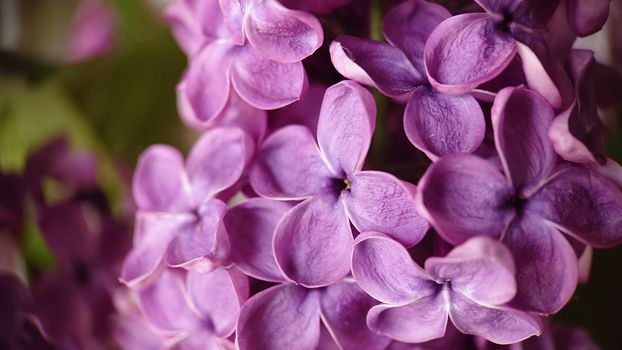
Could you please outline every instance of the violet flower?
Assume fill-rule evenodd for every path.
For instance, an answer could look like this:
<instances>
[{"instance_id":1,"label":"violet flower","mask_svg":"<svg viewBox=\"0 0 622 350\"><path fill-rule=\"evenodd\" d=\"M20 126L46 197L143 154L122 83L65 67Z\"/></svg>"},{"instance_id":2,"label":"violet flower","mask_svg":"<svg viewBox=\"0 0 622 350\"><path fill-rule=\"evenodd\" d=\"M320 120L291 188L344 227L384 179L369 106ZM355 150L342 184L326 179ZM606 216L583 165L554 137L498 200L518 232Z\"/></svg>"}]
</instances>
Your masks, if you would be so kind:
<instances>
[{"instance_id":1,"label":"violet flower","mask_svg":"<svg viewBox=\"0 0 622 350\"><path fill-rule=\"evenodd\" d=\"M133 180L133 194L137 207L134 247L127 258L120 278L131 287L144 280L157 269L163 260L170 266L207 271L226 258L228 254L229 246L226 236L220 227L220 221L227 208L226 204L216 197L220 192L229 188L238 181L252 155L253 149L253 142L242 130L235 128L218 128L207 132L196 142L185 162L180 152L170 146L160 145L151 146L140 158Z\"/></svg>"},{"instance_id":2,"label":"violet flower","mask_svg":"<svg viewBox=\"0 0 622 350\"><path fill-rule=\"evenodd\" d=\"M141 306L146 318L158 329L169 334L170 339L168 345L177 349L192 350L206 349L215 350L233 349L233 344L227 338L234 332L240 306L248 299L248 280L246 276L234 268L230 269L220 267L207 273L201 273L168 268L161 272L153 283L138 292Z\"/></svg>"},{"instance_id":3,"label":"violet flower","mask_svg":"<svg viewBox=\"0 0 622 350\"><path fill-rule=\"evenodd\" d=\"M445 20L434 29L425 45L424 57L427 74L434 88L442 92L453 94L465 93L494 78L504 70L518 53L521 59L526 80L530 88L540 93L555 109L562 106L562 96L545 67L547 63L546 48L541 47L544 42L538 37L537 29L543 27L551 17L558 5L559 0L476 0L486 12L461 14Z\"/></svg>"},{"instance_id":4,"label":"violet flower","mask_svg":"<svg viewBox=\"0 0 622 350\"><path fill-rule=\"evenodd\" d=\"M327 89L322 105L318 124L317 145L308 128L301 126L288 126L274 133L265 141L250 172L251 185L258 194L264 197L282 200L303 200L287 213L276 229L274 246L276 258L288 278L307 287L325 286L340 280L349 272L349 257L353 240L350 222L360 231L373 230L388 232L403 244L411 246L420 241L428 228L428 223L416 212L413 194L414 186L402 182L388 173L361 170L370 144L375 122L375 105L372 95L359 85L351 81L343 81Z\"/></svg>"},{"instance_id":5,"label":"violet flower","mask_svg":"<svg viewBox=\"0 0 622 350\"><path fill-rule=\"evenodd\" d=\"M75 14L73 20L74 21L69 39L66 55L67 62L74 63L84 61L105 54L110 51L114 43L116 32L116 13L114 9L104 4L102 0L83 0Z\"/></svg>"},{"instance_id":6,"label":"violet flower","mask_svg":"<svg viewBox=\"0 0 622 350\"><path fill-rule=\"evenodd\" d=\"M376 332L403 342L416 343L444 337L449 318L455 327L463 333L477 335L499 344L511 344L541 333L541 324L537 316L503 306L516 295L515 271L511 253L503 245L488 237L475 237L456 247L446 257L430 257L425 262L425 271L414 263L405 248L385 235L373 232L361 234L356 240L352 258L352 269L354 278L361 288L383 304L374 307L368 312L367 320L369 327Z\"/></svg>"},{"instance_id":7,"label":"violet flower","mask_svg":"<svg viewBox=\"0 0 622 350\"><path fill-rule=\"evenodd\" d=\"M178 87L178 96L187 107L179 108L186 121L193 120L195 124L201 124L215 118L233 102L232 96L236 95L253 107L266 110L279 108L298 100L304 92L308 83L301 60L309 56L322 45L323 35L321 25L315 17L304 12L287 9L276 0L247 0L243 1L225 0L179 0L167 9L166 15L181 46L190 57L190 66Z\"/></svg>"},{"instance_id":8,"label":"violet flower","mask_svg":"<svg viewBox=\"0 0 622 350\"><path fill-rule=\"evenodd\" d=\"M568 241L560 231L586 244L596 247L609 247L622 242L622 192L604 176L588 168L580 166L565 166L555 169L557 159L547 134L554 115L550 106L540 95L525 88L506 88L498 93L492 108L492 122L495 142L505 176L493 164L473 155L450 155L442 158L430 167L419 183L417 199L422 211L443 238L454 244L458 244L473 236L482 235L500 238L513 254L516 263L518 291L511 305L520 309L546 314L556 312L569 300L577 283L577 258Z\"/></svg>"},{"instance_id":9,"label":"violet flower","mask_svg":"<svg viewBox=\"0 0 622 350\"><path fill-rule=\"evenodd\" d=\"M300 284L316 278L311 268L301 270L296 281L283 274L284 268L275 257L276 227L293 206L285 202L259 198L254 198L237 205L227 212L224 221L231 240L232 247L231 260L246 274L262 280L280 283L250 298L242 307L238 321L236 337L239 350L254 349L285 350L293 349L306 350L316 350L320 343L329 348L337 348L347 350L382 350L389 344L389 339L372 333L365 324L365 316L368 310L377 303L367 295L351 280L338 281L326 287L314 288L306 288Z\"/></svg>"},{"instance_id":10,"label":"violet flower","mask_svg":"<svg viewBox=\"0 0 622 350\"><path fill-rule=\"evenodd\" d=\"M422 0L408 0L392 9L383 20L383 32L390 44L348 36L339 36L330 45L331 59L336 69L343 75L360 83L375 87L388 96L400 99L407 98L408 102L404 115L404 129L410 142L433 160L446 154L457 152L472 152L482 143L485 133L485 123L484 116L479 105L473 96L466 94L453 96L443 94L430 87L425 72L423 51L426 40L437 25L452 15L442 6Z\"/></svg>"}]
</instances>

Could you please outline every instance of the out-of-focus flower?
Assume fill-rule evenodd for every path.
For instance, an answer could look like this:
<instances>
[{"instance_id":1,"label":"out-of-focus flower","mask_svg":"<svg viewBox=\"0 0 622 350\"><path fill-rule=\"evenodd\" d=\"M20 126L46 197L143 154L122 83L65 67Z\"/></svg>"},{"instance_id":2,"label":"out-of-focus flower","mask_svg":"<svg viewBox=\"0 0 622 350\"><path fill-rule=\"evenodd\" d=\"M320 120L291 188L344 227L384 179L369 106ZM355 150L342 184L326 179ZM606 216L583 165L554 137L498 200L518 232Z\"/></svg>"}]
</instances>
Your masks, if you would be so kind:
<instances>
[{"instance_id":1,"label":"out-of-focus flower","mask_svg":"<svg viewBox=\"0 0 622 350\"><path fill-rule=\"evenodd\" d=\"M276 230L274 247L277 260L288 278L307 287L325 286L340 280L349 272L349 257L353 238L350 223L360 231L373 230L390 232L396 239L409 247L420 241L427 230L428 225L415 210L413 193L414 187L405 183L387 173L361 170L369 147L375 123L375 105L372 95L359 85L351 81L344 81L327 89L322 105L318 124L317 144L308 128L301 126L288 126L272 134L262 146L249 175L252 187L260 196L282 200L303 200L292 208L280 223Z\"/></svg>"},{"instance_id":2,"label":"out-of-focus flower","mask_svg":"<svg viewBox=\"0 0 622 350\"><path fill-rule=\"evenodd\" d=\"M116 36L116 26L117 22L116 13L112 7L108 6L101 0L83 0L76 12L74 16L67 47L66 58L68 62L73 63L84 61L108 53L113 46Z\"/></svg>"},{"instance_id":3,"label":"out-of-focus flower","mask_svg":"<svg viewBox=\"0 0 622 350\"><path fill-rule=\"evenodd\" d=\"M156 145L149 148L141 157L134 176L133 187L133 194L137 207L134 247L126 259L121 276L122 280L130 286L134 286L147 278L165 261L169 266L208 271L228 256L229 244L224 233L220 227L221 220L227 208L226 204L215 196L237 183L253 154L253 143L249 136L238 128L218 128L205 133L195 144L185 162L181 153L172 147L163 145Z\"/></svg>"}]
</instances>

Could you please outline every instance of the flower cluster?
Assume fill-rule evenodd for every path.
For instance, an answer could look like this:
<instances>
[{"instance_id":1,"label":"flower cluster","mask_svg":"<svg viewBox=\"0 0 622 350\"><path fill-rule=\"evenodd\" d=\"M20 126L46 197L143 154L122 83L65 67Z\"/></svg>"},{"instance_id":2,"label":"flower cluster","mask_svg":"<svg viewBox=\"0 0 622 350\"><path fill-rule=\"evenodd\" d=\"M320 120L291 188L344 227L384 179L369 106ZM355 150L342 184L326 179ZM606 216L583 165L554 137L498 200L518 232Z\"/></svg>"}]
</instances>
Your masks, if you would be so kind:
<instances>
[{"instance_id":1,"label":"flower cluster","mask_svg":"<svg viewBox=\"0 0 622 350\"><path fill-rule=\"evenodd\" d=\"M137 213L133 248L126 258L120 278L138 297L140 310L135 319L149 329L140 335L126 333L120 343L129 348L163 347L181 349L380 349L487 348L523 342L524 347L547 346L562 349L571 336L581 345L593 346L585 333L549 324L546 318L567 305L580 281L587 281L592 248L607 248L622 243L622 168L604 153L605 127L598 110L606 105L595 93L601 77L593 52L571 48L575 38L600 31L608 16L608 1L597 1L592 8L580 0L481 0L451 9L423 0L408 0L387 9L381 28L387 42L351 35L330 25L334 18L360 12L363 1L299 1L286 7L275 0L178 0L167 8L165 16L190 63L177 88L178 109L183 122L202 133L186 157L172 146L152 145L139 159L132 184ZM420 175L392 169L388 146L404 154L398 156L426 170ZM312 67L331 64L346 79L340 82L316 68L308 77L301 61L308 57ZM388 128L390 113L403 114L403 128ZM325 29L332 42L322 51ZM322 22L305 10L324 15ZM408 156L415 147L424 155ZM376 97L364 85L379 91Z\"/></svg>"}]
</instances>

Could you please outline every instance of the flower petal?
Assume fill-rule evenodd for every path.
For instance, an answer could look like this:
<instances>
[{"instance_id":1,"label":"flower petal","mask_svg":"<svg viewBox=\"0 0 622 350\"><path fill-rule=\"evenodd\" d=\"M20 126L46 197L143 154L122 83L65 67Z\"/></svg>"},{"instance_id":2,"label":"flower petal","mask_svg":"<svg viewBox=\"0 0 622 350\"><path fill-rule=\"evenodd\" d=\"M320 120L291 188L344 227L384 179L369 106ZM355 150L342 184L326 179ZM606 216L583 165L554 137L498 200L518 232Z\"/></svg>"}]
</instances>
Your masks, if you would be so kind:
<instances>
[{"instance_id":1,"label":"flower petal","mask_svg":"<svg viewBox=\"0 0 622 350\"><path fill-rule=\"evenodd\" d=\"M241 310L237 325L236 340L240 350L287 350L291 349L314 350L318 344L320 335L320 326L318 294L314 291L293 285L284 284L276 286L255 295L244 304Z\"/></svg>"},{"instance_id":2,"label":"flower petal","mask_svg":"<svg viewBox=\"0 0 622 350\"><path fill-rule=\"evenodd\" d=\"M316 194L326 192L331 188L333 176L322 159L310 131L305 126L294 125L283 128L273 133L263 144L256 157L255 162L250 171L250 181L253 188L261 196L280 199L301 199Z\"/></svg>"},{"instance_id":3,"label":"flower petal","mask_svg":"<svg viewBox=\"0 0 622 350\"><path fill-rule=\"evenodd\" d=\"M475 98L470 95L446 95L420 86L413 93L404 113L404 130L411 143L426 154L430 159L435 160L444 155L452 153L470 153L477 149L484 139L486 128L485 120L481 108Z\"/></svg>"},{"instance_id":4,"label":"flower petal","mask_svg":"<svg viewBox=\"0 0 622 350\"><path fill-rule=\"evenodd\" d=\"M139 291L138 296L143 313L150 322L159 329L167 331L180 331L192 329L198 324L199 320L198 316L193 312L188 303L183 274L176 270L168 269L164 269L155 281Z\"/></svg>"},{"instance_id":5,"label":"flower petal","mask_svg":"<svg viewBox=\"0 0 622 350\"><path fill-rule=\"evenodd\" d=\"M353 240L349 222L340 203L329 196L325 195L308 199L298 204L285 215L276 228L274 240L274 249L277 262L284 274L290 280L309 288L324 286L331 284L341 279L350 272L350 259Z\"/></svg>"},{"instance_id":6,"label":"flower petal","mask_svg":"<svg viewBox=\"0 0 622 350\"><path fill-rule=\"evenodd\" d=\"M192 148L188 156L187 165L188 176L196 203L200 203L214 196L218 193L230 187L238 181L253 154L253 143L249 136L240 129L236 128L217 128L204 133Z\"/></svg>"},{"instance_id":7,"label":"flower petal","mask_svg":"<svg viewBox=\"0 0 622 350\"><path fill-rule=\"evenodd\" d=\"M612 247L622 242L622 193L615 184L603 175L587 168L581 167L571 167L556 173L532 198L529 203L528 210L538 214L550 221L562 231L570 234L585 243L598 248Z\"/></svg>"},{"instance_id":8,"label":"flower petal","mask_svg":"<svg viewBox=\"0 0 622 350\"><path fill-rule=\"evenodd\" d=\"M200 207L198 213L199 217L197 221L188 226L184 229L179 231L177 235L170 243L166 252L166 261L169 266L174 267L182 267L199 271L206 272L211 270L220 262L225 259L229 251L229 243L225 233L221 226L221 221L227 209L227 205L218 199L212 199Z\"/></svg>"},{"instance_id":9,"label":"flower petal","mask_svg":"<svg viewBox=\"0 0 622 350\"><path fill-rule=\"evenodd\" d=\"M440 338L444 336L447 328L448 314L447 306L443 297L442 293L436 293L421 298L414 302L403 306L385 305L379 305L372 308L369 312L367 317L367 321L370 328L377 333L399 341L411 343L418 343Z\"/></svg>"},{"instance_id":10,"label":"flower petal","mask_svg":"<svg viewBox=\"0 0 622 350\"><path fill-rule=\"evenodd\" d=\"M134 287L152 274L160 264L164 256L166 250L169 244L180 231L185 230L192 224L193 216L182 214L159 214L138 212L136 216L134 243L134 247L127 256L122 269L120 279L130 287Z\"/></svg>"},{"instance_id":11,"label":"flower petal","mask_svg":"<svg viewBox=\"0 0 622 350\"><path fill-rule=\"evenodd\" d=\"M351 179L351 188L342 192L341 196L351 222L359 232L373 231L382 232L408 247L414 246L422 239L429 227L427 222L417 211L414 196L400 180L387 173L375 171L363 171L357 173Z\"/></svg>"},{"instance_id":12,"label":"flower petal","mask_svg":"<svg viewBox=\"0 0 622 350\"><path fill-rule=\"evenodd\" d=\"M524 75L527 83L530 89L538 93L545 98L552 107L557 108L561 107L563 102L561 93L552 78L549 74L542 61L530 47L520 42L517 42L517 51L521 59Z\"/></svg>"},{"instance_id":13,"label":"flower petal","mask_svg":"<svg viewBox=\"0 0 622 350\"><path fill-rule=\"evenodd\" d=\"M496 29L497 23L490 15L481 13L472 13L454 16L440 23L429 37L424 50L424 58L428 76L433 86L438 90L445 93L456 94L464 93L495 77L504 70L516 54L516 41L508 34Z\"/></svg>"},{"instance_id":14,"label":"flower petal","mask_svg":"<svg viewBox=\"0 0 622 350\"><path fill-rule=\"evenodd\" d=\"M247 14L244 20L244 29L247 37L252 46L268 59L287 63L300 61L309 56L321 46L323 41L323 32L322 27L318 20L312 15L302 11L290 10L274 0L256 1L247 8Z\"/></svg>"},{"instance_id":15,"label":"flower petal","mask_svg":"<svg viewBox=\"0 0 622 350\"><path fill-rule=\"evenodd\" d=\"M344 349L379 350L385 349L390 341L389 339L374 333L367 327L366 320L366 316L370 308L378 303L352 282L340 282L330 286L323 290L320 297L321 317L325 325L339 344Z\"/></svg>"},{"instance_id":16,"label":"flower petal","mask_svg":"<svg viewBox=\"0 0 622 350\"><path fill-rule=\"evenodd\" d=\"M550 174L556 162L556 156L548 137L548 129L554 117L554 112L548 103L536 93L523 87L517 88L507 88L500 91L495 99L491 112L495 141L506 175L515 189L528 192L529 187L537 185Z\"/></svg>"},{"instance_id":17,"label":"flower petal","mask_svg":"<svg viewBox=\"0 0 622 350\"><path fill-rule=\"evenodd\" d=\"M377 88L385 95L398 98L411 92L414 88L423 83L424 79L401 50L389 44L371 40L349 36L341 35L334 40L330 46L331 61L337 70L344 76L357 82Z\"/></svg>"},{"instance_id":18,"label":"flower petal","mask_svg":"<svg viewBox=\"0 0 622 350\"><path fill-rule=\"evenodd\" d=\"M222 13L216 1L179 0L171 3L166 9L164 15L171 28L173 34L183 51L189 56L193 55L207 42L223 36L227 33L224 25ZM208 23L210 25L203 25Z\"/></svg>"},{"instance_id":19,"label":"flower petal","mask_svg":"<svg viewBox=\"0 0 622 350\"><path fill-rule=\"evenodd\" d=\"M557 7L559 0L540 1L541 0L476 0L486 11L507 16L511 16L512 21L515 21L525 26L532 28L536 28L544 26L552 15Z\"/></svg>"},{"instance_id":20,"label":"flower petal","mask_svg":"<svg viewBox=\"0 0 622 350\"><path fill-rule=\"evenodd\" d=\"M325 94L319 118L317 136L320 149L331 166L334 173L338 175L351 175L356 171L361 169L371 142L371 137L375 128L376 110L375 101L371 93L353 81L343 81L328 88Z\"/></svg>"},{"instance_id":21,"label":"flower petal","mask_svg":"<svg viewBox=\"0 0 622 350\"><path fill-rule=\"evenodd\" d=\"M603 27L607 20L609 13L610 0L583 1L579 0L569 0L565 2L569 25L577 36L584 37L597 32Z\"/></svg>"},{"instance_id":22,"label":"flower petal","mask_svg":"<svg viewBox=\"0 0 622 350\"><path fill-rule=\"evenodd\" d=\"M451 304L450 311L450 318L457 329L466 334L471 334L479 336L498 344L512 344L526 339L534 335L540 335L542 331L542 326L540 320L534 315L524 312L508 309L503 309L491 308L477 304L458 292L452 292L450 295Z\"/></svg>"},{"instance_id":23,"label":"flower petal","mask_svg":"<svg viewBox=\"0 0 622 350\"><path fill-rule=\"evenodd\" d=\"M203 319L208 320L212 331L219 337L225 338L234 332L240 307L245 302L248 297L248 278L240 272L234 268L227 270L221 267L208 273L189 272L187 278L187 288L191 301L200 313Z\"/></svg>"},{"instance_id":24,"label":"flower petal","mask_svg":"<svg viewBox=\"0 0 622 350\"><path fill-rule=\"evenodd\" d=\"M434 29L444 20L452 16L450 12L441 5L431 2L420 0L408 0L392 8L383 19L382 28L386 40L403 51L419 72L425 72L425 68L423 60L423 53L426 41Z\"/></svg>"},{"instance_id":25,"label":"flower petal","mask_svg":"<svg viewBox=\"0 0 622 350\"><path fill-rule=\"evenodd\" d=\"M251 105L260 109L269 110L283 107L300 99L306 90L308 83L302 62L282 63L265 58L249 47L245 46L236 49L231 73L233 85L239 96Z\"/></svg>"},{"instance_id":26,"label":"flower petal","mask_svg":"<svg viewBox=\"0 0 622 350\"><path fill-rule=\"evenodd\" d=\"M425 215L442 237L452 244L456 245L473 236L482 235L494 237L499 237L507 225L514 216L515 210L507 203L513 197L513 191L507 181L491 163L476 156L463 154L453 154L441 158L429 167L419 183L417 200L421 213Z\"/></svg>"},{"instance_id":27,"label":"flower petal","mask_svg":"<svg viewBox=\"0 0 622 350\"><path fill-rule=\"evenodd\" d=\"M230 209L224 217L224 223L230 238L231 246L231 258L238 268L250 276L263 280L281 283L284 279L276 262L273 250L273 240L276 227L279 221L291 207L289 203L258 198L252 198Z\"/></svg>"},{"instance_id":28,"label":"flower petal","mask_svg":"<svg viewBox=\"0 0 622 350\"><path fill-rule=\"evenodd\" d=\"M516 295L516 281L514 275L515 269L513 259L509 250L496 240L485 236L477 236L456 247L446 257L432 257L427 259L425 263L425 270L440 283L444 283L449 279L452 290L456 291L476 302L483 305L500 305L508 302Z\"/></svg>"},{"instance_id":29,"label":"flower petal","mask_svg":"<svg viewBox=\"0 0 622 350\"><path fill-rule=\"evenodd\" d=\"M525 213L521 219L517 219L510 225L502 241L511 251L515 262L518 291L515 298L509 305L522 310L544 314L555 313L568 302L576 287L578 280L578 268L577 257L569 243L558 231L545 221L531 214Z\"/></svg>"},{"instance_id":30,"label":"flower petal","mask_svg":"<svg viewBox=\"0 0 622 350\"><path fill-rule=\"evenodd\" d=\"M243 23L244 19L244 13L246 9L245 1L233 0L218 0L219 9L214 9L214 11L221 11L223 19L221 20L227 27L229 36L232 40L232 41L238 45L243 45L245 40L244 35ZM207 21L204 26L209 26ZM207 1L214 3L217 1Z\"/></svg>"},{"instance_id":31,"label":"flower petal","mask_svg":"<svg viewBox=\"0 0 622 350\"><path fill-rule=\"evenodd\" d=\"M395 304L404 304L427 296L435 292L435 283L429 279L427 273L412 260L407 250L397 242L382 234L373 232L359 234L355 242L352 255L352 273L357 283L363 290L374 298L384 303Z\"/></svg>"},{"instance_id":32,"label":"flower petal","mask_svg":"<svg viewBox=\"0 0 622 350\"><path fill-rule=\"evenodd\" d=\"M178 97L178 104L180 104L185 100L192 109L196 118L201 121L207 121L219 115L225 107L229 97L231 86L230 79L231 59L233 47L230 42L222 41L216 41L204 47L190 60L190 64L188 69L183 76L178 93L185 93L185 96Z\"/></svg>"},{"instance_id":33,"label":"flower petal","mask_svg":"<svg viewBox=\"0 0 622 350\"><path fill-rule=\"evenodd\" d=\"M183 157L180 152L171 146L163 145L155 145L150 147L140 156L135 172L132 185L133 197L138 209L146 211L175 212L183 212L191 209L194 204L191 195L191 191L188 185L184 167L184 162Z\"/></svg>"}]
</instances>

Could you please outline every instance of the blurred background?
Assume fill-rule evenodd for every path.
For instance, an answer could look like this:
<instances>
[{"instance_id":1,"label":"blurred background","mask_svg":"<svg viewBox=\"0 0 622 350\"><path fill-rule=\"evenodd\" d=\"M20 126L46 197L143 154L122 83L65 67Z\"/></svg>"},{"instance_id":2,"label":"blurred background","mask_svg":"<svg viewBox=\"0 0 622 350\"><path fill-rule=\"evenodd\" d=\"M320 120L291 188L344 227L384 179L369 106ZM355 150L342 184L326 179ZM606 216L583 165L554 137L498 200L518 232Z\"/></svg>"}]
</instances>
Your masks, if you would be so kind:
<instances>
[{"instance_id":1,"label":"blurred background","mask_svg":"<svg viewBox=\"0 0 622 350\"><path fill-rule=\"evenodd\" d=\"M148 146L155 143L171 144L185 152L196 137L194 132L183 126L176 111L175 87L186 65L186 58L175 43L160 13L169 0L0 0L0 173L7 176L18 176L24 172L34 152L58 137L66 137L72 152L90 151L95 154L98 180L112 215L128 227L126 233L130 235L132 203L129 199L129 181L138 155ZM579 287L573 299L555 318L570 324L587 328L595 341L605 349L622 349L621 317L622 313L622 246L613 249L594 252L591 275L587 284ZM22 255L19 259L11 259L0 248L0 269L19 270L25 280L50 266L51 254L32 218L24 214L24 223L18 227L22 232L16 242ZM622 70L622 1L613 0L610 18L604 30L577 43L578 47L594 49L598 61ZM615 107L602 113L610 130L607 142L610 157L622 163L622 95ZM0 187L0 197L7 204L11 184ZM47 195L55 191L51 185L42 190Z\"/></svg>"}]
</instances>

